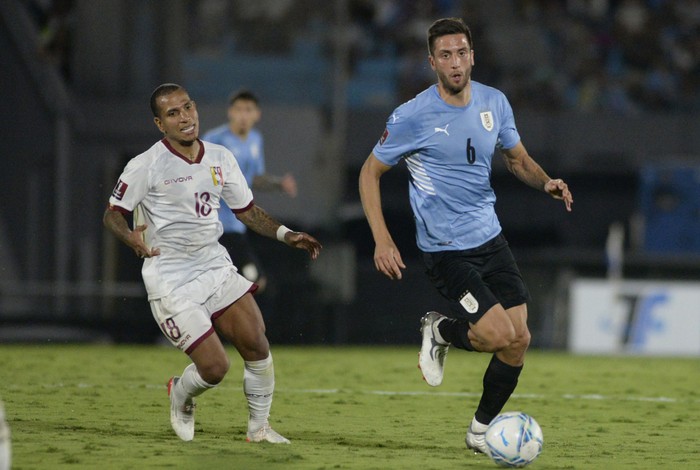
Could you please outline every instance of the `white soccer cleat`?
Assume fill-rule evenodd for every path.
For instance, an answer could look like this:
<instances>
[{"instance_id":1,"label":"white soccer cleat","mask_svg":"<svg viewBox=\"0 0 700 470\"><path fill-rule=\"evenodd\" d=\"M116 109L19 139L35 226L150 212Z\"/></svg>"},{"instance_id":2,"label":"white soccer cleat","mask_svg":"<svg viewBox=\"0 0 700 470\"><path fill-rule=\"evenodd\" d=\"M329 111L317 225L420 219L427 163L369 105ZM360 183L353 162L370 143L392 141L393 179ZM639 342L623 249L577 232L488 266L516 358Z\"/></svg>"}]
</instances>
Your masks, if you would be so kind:
<instances>
[{"instance_id":1,"label":"white soccer cleat","mask_svg":"<svg viewBox=\"0 0 700 470\"><path fill-rule=\"evenodd\" d=\"M450 344L445 344L437 341L435 330L439 321L446 317L438 312L431 311L421 318L421 326L422 342L421 349L419 353L419 361L418 366L422 373L424 379L429 386L437 386L441 384L443 378L444 364L448 350Z\"/></svg>"},{"instance_id":2,"label":"white soccer cleat","mask_svg":"<svg viewBox=\"0 0 700 470\"><path fill-rule=\"evenodd\" d=\"M485 431L480 433L473 430L472 423L470 425L465 438L465 443L468 449L473 450L475 454L482 453L488 455L486 442L485 441Z\"/></svg>"},{"instance_id":3,"label":"white soccer cleat","mask_svg":"<svg viewBox=\"0 0 700 470\"><path fill-rule=\"evenodd\" d=\"M269 424L265 424L265 425L256 431L248 431L246 439L247 442L267 442L275 444L290 444L290 441L272 429Z\"/></svg>"},{"instance_id":4,"label":"white soccer cleat","mask_svg":"<svg viewBox=\"0 0 700 470\"><path fill-rule=\"evenodd\" d=\"M170 417L171 425L176 434L184 441L190 441L194 439L195 405L193 398L189 398L182 404L175 403L174 393L171 393L173 386L178 382L180 378L176 376L169 379L168 386L168 394L170 399L171 407Z\"/></svg>"}]
</instances>

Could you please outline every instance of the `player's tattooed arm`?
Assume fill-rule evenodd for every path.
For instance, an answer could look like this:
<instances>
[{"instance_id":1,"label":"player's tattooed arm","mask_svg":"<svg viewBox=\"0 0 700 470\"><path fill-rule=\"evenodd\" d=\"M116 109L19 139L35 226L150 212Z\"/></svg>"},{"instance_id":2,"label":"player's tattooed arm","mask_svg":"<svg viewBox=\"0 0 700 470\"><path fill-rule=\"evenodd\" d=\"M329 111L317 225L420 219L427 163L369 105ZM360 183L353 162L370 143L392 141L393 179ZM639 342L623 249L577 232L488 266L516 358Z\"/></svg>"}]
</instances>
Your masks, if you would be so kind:
<instances>
[{"instance_id":1,"label":"player's tattooed arm","mask_svg":"<svg viewBox=\"0 0 700 470\"><path fill-rule=\"evenodd\" d=\"M149 258L160 254L160 249L155 247L151 248L147 247L145 243L143 233L147 228L146 224L140 225L131 230L126 219L120 211L108 208L103 215L103 223L116 237L128 246L141 258Z\"/></svg>"},{"instance_id":2,"label":"player's tattooed arm","mask_svg":"<svg viewBox=\"0 0 700 470\"><path fill-rule=\"evenodd\" d=\"M249 210L240 213L236 213L236 217L249 228L259 234L271 238L278 238L278 230L282 225L270 216L266 211L254 204ZM287 244L296 248L306 250L314 260L318 256L322 247L320 243L312 236L303 232L287 231L284 235L283 241Z\"/></svg>"},{"instance_id":3,"label":"player's tattooed arm","mask_svg":"<svg viewBox=\"0 0 700 470\"><path fill-rule=\"evenodd\" d=\"M265 210L254 204L249 210L236 214L237 218L249 228L259 234L271 238L275 238L277 229L281 224L270 216Z\"/></svg>"}]
</instances>

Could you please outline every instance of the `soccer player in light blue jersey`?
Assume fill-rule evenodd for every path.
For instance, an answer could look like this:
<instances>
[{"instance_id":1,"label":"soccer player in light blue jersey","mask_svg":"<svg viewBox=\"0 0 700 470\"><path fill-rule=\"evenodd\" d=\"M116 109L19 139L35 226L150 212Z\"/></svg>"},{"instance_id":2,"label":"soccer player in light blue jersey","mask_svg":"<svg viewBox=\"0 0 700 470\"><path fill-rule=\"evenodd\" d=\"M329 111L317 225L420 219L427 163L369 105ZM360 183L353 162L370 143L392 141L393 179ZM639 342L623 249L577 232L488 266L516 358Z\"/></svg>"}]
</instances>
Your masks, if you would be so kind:
<instances>
[{"instance_id":1,"label":"soccer player in light blue jersey","mask_svg":"<svg viewBox=\"0 0 700 470\"><path fill-rule=\"evenodd\" d=\"M427 383L434 387L442 382L444 362L450 344L464 350L492 353L492 359L484 375L482 396L465 438L467 448L486 453L484 434L490 422L502 409L516 387L530 340L526 319L529 294L507 242L494 209L495 195L490 183L492 159L497 148L503 154L507 168L524 183L564 202L566 210L570 211L573 199L566 183L560 179L552 179L530 156L520 140L510 105L503 92L470 79L475 58L471 32L460 18L448 18L435 21L428 30L428 60L437 77L437 83L396 109L388 118L385 130L360 171L359 188L363 207L375 241L374 263L377 269L391 279L401 279L405 266L385 222L381 206L380 177L403 159L410 172L409 196L416 223L417 245L423 253L427 274L435 286L454 306L451 317L435 312L428 312L421 320L422 344L418 364Z\"/></svg>"},{"instance_id":2,"label":"soccer player in light blue jersey","mask_svg":"<svg viewBox=\"0 0 700 470\"><path fill-rule=\"evenodd\" d=\"M282 191L290 197L297 197L297 184L293 175L275 176L266 172L263 139L262 133L255 127L262 116L258 98L249 90L240 90L233 93L229 99L227 114L228 121L204 134L202 140L222 145L233 153L250 188L254 190L271 191ZM230 255L244 277L258 285L258 293L262 293L266 288L267 278L261 264L248 239L246 226L238 220L226 204L222 203L218 216L225 230L219 242L228 249Z\"/></svg>"}]
</instances>

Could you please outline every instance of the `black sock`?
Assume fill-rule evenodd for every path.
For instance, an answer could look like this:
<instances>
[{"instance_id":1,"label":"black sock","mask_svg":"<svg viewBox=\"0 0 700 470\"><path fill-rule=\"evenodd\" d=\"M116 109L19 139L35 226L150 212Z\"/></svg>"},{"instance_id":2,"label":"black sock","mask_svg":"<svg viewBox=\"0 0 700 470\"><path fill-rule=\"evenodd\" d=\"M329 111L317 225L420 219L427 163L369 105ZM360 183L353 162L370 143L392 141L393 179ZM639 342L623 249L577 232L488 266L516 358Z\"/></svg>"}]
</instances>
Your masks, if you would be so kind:
<instances>
[{"instance_id":1,"label":"black sock","mask_svg":"<svg viewBox=\"0 0 700 470\"><path fill-rule=\"evenodd\" d=\"M469 327L467 322L451 318L446 318L437 324L438 330L443 339L447 341L456 348L474 351L474 348L468 338L467 333Z\"/></svg>"},{"instance_id":2,"label":"black sock","mask_svg":"<svg viewBox=\"0 0 700 470\"><path fill-rule=\"evenodd\" d=\"M518 378L522 370L523 366L514 367L507 364L498 359L494 354L484 375L483 382L483 393L475 415L477 421L484 424L489 424L493 418L499 414L516 387L518 382Z\"/></svg>"}]
</instances>

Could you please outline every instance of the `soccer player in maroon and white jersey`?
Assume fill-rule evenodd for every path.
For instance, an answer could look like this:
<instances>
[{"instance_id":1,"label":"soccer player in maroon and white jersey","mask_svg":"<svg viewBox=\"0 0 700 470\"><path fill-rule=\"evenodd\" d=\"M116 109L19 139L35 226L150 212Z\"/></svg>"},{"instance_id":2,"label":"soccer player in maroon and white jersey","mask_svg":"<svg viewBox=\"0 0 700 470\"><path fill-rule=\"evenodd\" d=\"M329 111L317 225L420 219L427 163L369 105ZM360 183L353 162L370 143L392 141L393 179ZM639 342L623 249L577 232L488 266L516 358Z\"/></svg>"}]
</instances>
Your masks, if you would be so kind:
<instances>
[{"instance_id":1,"label":"soccer player in maroon and white jersey","mask_svg":"<svg viewBox=\"0 0 700 470\"><path fill-rule=\"evenodd\" d=\"M308 252L313 260L319 255L321 244L307 233L292 231L275 220L254 203L252 194L232 154L225 147L198 140L199 120L195 103L180 85L168 83L155 88L150 101L155 124L165 136L148 150L129 161L115 187L104 215L104 222L107 228L144 260L142 274L153 316L168 340L192 359L181 375L170 378L168 389L171 405L171 425L178 436L186 442L194 438L194 398L222 381L231 365L220 336L234 345L244 361L244 390L249 410L247 440L253 442L290 443L287 439L271 429L268 420L274 388L274 368L261 312L252 295L257 286L238 273L225 249L218 241L223 231L217 212L221 200L225 201L239 220L252 230ZM133 213L133 230L129 226L125 215Z\"/></svg>"}]
</instances>

